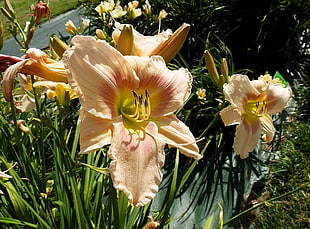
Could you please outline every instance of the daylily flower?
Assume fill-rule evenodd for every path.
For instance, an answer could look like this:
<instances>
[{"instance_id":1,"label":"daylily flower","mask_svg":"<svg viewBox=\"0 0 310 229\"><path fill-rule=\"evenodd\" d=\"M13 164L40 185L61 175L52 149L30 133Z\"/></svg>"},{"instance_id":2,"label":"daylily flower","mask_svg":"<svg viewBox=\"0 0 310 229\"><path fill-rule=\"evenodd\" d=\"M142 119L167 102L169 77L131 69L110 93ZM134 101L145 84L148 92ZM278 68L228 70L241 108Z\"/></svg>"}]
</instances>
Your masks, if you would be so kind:
<instances>
[{"instance_id":1,"label":"daylily flower","mask_svg":"<svg viewBox=\"0 0 310 229\"><path fill-rule=\"evenodd\" d=\"M72 20L68 20L65 24L65 30L68 34L73 35L77 34L78 32L78 30L74 23L73 24Z\"/></svg>"},{"instance_id":2,"label":"daylily flower","mask_svg":"<svg viewBox=\"0 0 310 229\"><path fill-rule=\"evenodd\" d=\"M128 8L127 8L129 16L134 19L142 15L142 12L140 8L136 8L138 7L139 3L138 1L133 1L128 3Z\"/></svg>"},{"instance_id":3,"label":"daylily flower","mask_svg":"<svg viewBox=\"0 0 310 229\"><path fill-rule=\"evenodd\" d=\"M272 119L270 116L282 111L286 106L292 94L290 89L282 87L280 84L274 84L261 79L250 81L246 75L238 75L240 74L231 76L228 85L227 83L223 85L223 90L225 97L231 104L231 105L223 109L220 114L223 122L226 125L240 124L237 127L233 147L236 153L242 158L248 158L249 152L253 151L259 140L261 132L265 132L265 138L269 143L272 139L275 131Z\"/></svg>"},{"instance_id":4,"label":"daylily flower","mask_svg":"<svg viewBox=\"0 0 310 229\"><path fill-rule=\"evenodd\" d=\"M148 0L145 0L145 4L142 6L145 14L147 15L151 14L151 7L152 9L151 5Z\"/></svg>"},{"instance_id":5,"label":"daylily flower","mask_svg":"<svg viewBox=\"0 0 310 229\"><path fill-rule=\"evenodd\" d=\"M114 0L107 0L109 1L104 1L102 2L101 0L101 2L95 9L99 14L101 16L106 13L108 13L108 12L113 10L115 6Z\"/></svg>"},{"instance_id":6,"label":"daylily flower","mask_svg":"<svg viewBox=\"0 0 310 229\"><path fill-rule=\"evenodd\" d=\"M115 43L118 50L130 50L130 53L122 53L126 55L147 56L158 55L162 56L167 63L171 61L175 56L181 48L187 36L189 31L190 25L185 23L173 33L170 29L153 36L145 36L133 29L131 25L128 25L116 23L116 27L112 34L112 37ZM127 34L126 37L121 39L123 31ZM130 31L128 33L128 27ZM123 47L126 46L126 48Z\"/></svg>"},{"instance_id":7,"label":"daylily flower","mask_svg":"<svg viewBox=\"0 0 310 229\"><path fill-rule=\"evenodd\" d=\"M120 18L127 14L127 11L123 10L122 6L119 5L117 6L111 11L110 10L110 15L114 18Z\"/></svg>"},{"instance_id":8,"label":"daylily flower","mask_svg":"<svg viewBox=\"0 0 310 229\"><path fill-rule=\"evenodd\" d=\"M142 206L152 199L158 191L158 186L163 178L160 170L164 163L164 148L167 142L170 147L177 147L181 153L196 159L201 159L195 139L187 126L179 120L173 113L180 108L190 94L192 78L191 74L184 68L172 71L167 68L162 57L158 56L148 57L124 56L106 42L87 36L77 36L72 39L74 47L66 51L64 58L65 65L68 70L68 81L79 96L82 107L80 113L80 153L88 153L96 150L110 143L109 156L112 160L109 168L114 187L125 192L133 206Z\"/></svg>"},{"instance_id":9,"label":"daylily flower","mask_svg":"<svg viewBox=\"0 0 310 229\"><path fill-rule=\"evenodd\" d=\"M47 80L59 82L67 82L66 73L62 61L56 61L50 58L47 54L40 50L35 48L30 48L32 49L27 50L25 58L13 58L9 56L4 55L0 55L0 60L1 60L0 64L4 63L4 67L0 67L0 69L5 70L2 83L2 87L6 100L10 101L15 77L18 73L22 73L28 75L35 75L43 78ZM11 63L15 63L9 67L7 66ZM11 60L6 62L5 60Z\"/></svg>"}]
</instances>

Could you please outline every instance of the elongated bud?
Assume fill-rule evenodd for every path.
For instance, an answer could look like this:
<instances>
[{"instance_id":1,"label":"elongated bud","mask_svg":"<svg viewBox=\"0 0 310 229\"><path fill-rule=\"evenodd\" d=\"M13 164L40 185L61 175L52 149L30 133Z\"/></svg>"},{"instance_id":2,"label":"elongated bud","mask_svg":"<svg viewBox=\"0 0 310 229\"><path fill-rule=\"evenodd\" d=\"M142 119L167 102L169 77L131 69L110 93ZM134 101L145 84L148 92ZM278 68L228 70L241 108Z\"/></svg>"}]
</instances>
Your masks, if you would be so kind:
<instances>
[{"instance_id":1,"label":"elongated bud","mask_svg":"<svg viewBox=\"0 0 310 229\"><path fill-rule=\"evenodd\" d=\"M4 0L4 4L5 8L4 8L10 17L15 19L15 14L16 14L9 0Z\"/></svg>"},{"instance_id":2,"label":"elongated bud","mask_svg":"<svg viewBox=\"0 0 310 229\"><path fill-rule=\"evenodd\" d=\"M144 5L143 6L144 13L147 15L151 14L151 5L148 0L146 0Z\"/></svg>"},{"instance_id":3,"label":"elongated bud","mask_svg":"<svg viewBox=\"0 0 310 229\"><path fill-rule=\"evenodd\" d=\"M226 58L223 58L221 68L221 74L222 74L224 79L224 83L228 83L229 81L229 71L227 62Z\"/></svg>"},{"instance_id":4,"label":"elongated bud","mask_svg":"<svg viewBox=\"0 0 310 229\"><path fill-rule=\"evenodd\" d=\"M124 55L128 55L132 54L132 52L134 44L134 39L133 35L132 26L130 25L125 25L121 32L117 42L117 49Z\"/></svg>"},{"instance_id":5,"label":"elongated bud","mask_svg":"<svg viewBox=\"0 0 310 229\"><path fill-rule=\"evenodd\" d=\"M50 37L50 46L55 53L61 58L63 54L69 47L66 43L59 39L57 36L53 35L54 36Z\"/></svg>"},{"instance_id":6,"label":"elongated bud","mask_svg":"<svg viewBox=\"0 0 310 229\"><path fill-rule=\"evenodd\" d=\"M178 28L169 38L168 40L167 40L156 48L150 55L159 55L163 57L166 63L168 63L172 60L182 47L188 35L190 27L190 25L186 23L182 23L184 24Z\"/></svg>"},{"instance_id":7,"label":"elongated bud","mask_svg":"<svg viewBox=\"0 0 310 229\"><path fill-rule=\"evenodd\" d=\"M209 51L206 50L205 53L205 60L207 69L209 73L209 75L213 83L218 87L219 87L219 75L217 70L216 67L214 60Z\"/></svg>"},{"instance_id":8,"label":"elongated bud","mask_svg":"<svg viewBox=\"0 0 310 229\"><path fill-rule=\"evenodd\" d=\"M15 15L10 13L8 10L2 7L1 8L2 14L9 20L12 22L14 22L15 18Z\"/></svg>"},{"instance_id":9,"label":"elongated bud","mask_svg":"<svg viewBox=\"0 0 310 229\"><path fill-rule=\"evenodd\" d=\"M0 51L3 47L4 35L4 30L2 21L0 21Z\"/></svg>"}]
</instances>

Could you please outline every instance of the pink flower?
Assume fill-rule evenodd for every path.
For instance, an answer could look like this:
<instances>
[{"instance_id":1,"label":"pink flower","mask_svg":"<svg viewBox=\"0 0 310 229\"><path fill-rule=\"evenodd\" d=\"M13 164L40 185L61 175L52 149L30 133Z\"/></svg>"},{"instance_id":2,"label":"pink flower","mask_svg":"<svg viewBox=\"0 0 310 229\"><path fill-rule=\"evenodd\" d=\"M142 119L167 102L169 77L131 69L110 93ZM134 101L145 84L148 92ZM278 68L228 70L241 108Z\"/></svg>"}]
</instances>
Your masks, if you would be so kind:
<instances>
[{"instance_id":1,"label":"pink flower","mask_svg":"<svg viewBox=\"0 0 310 229\"><path fill-rule=\"evenodd\" d=\"M88 153L100 148L105 145L110 144L109 155L112 160L109 168L113 183L115 188L123 191L128 197L131 204L135 206L142 206L151 200L157 192L162 176L160 169L164 165L164 148L167 142L170 147L177 147L181 153L196 159L201 158L195 139L187 126L179 120L173 113L181 107L190 94L192 78L191 74L184 68L172 71L167 68L162 57L158 56L148 57L124 56L104 41L96 40L92 37L82 36L77 36L72 39L74 47L66 51L64 58L65 65L68 70L68 81L79 96L82 107L80 114L81 129L80 136L81 153Z\"/></svg>"},{"instance_id":2,"label":"pink flower","mask_svg":"<svg viewBox=\"0 0 310 229\"><path fill-rule=\"evenodd\" d=\"M273 139L274 132L275 132L272 119L270 115L280 112L285 108L292 94L290 88L285 88L280 84L273 84L272 82L268 82L262 79L250 81L246 75L232 75L229 81L230 82L223 85L223 89L225 97L231 104L231 105L223 109L220 114L223 122L226 126L229 125L238 124L236 131L233 148L238 155L242 158L248 158L249 152L253 151L259 140L261 132L264 132L266 135L265 139L269 142Z\"/></svg>"}]
</instances>

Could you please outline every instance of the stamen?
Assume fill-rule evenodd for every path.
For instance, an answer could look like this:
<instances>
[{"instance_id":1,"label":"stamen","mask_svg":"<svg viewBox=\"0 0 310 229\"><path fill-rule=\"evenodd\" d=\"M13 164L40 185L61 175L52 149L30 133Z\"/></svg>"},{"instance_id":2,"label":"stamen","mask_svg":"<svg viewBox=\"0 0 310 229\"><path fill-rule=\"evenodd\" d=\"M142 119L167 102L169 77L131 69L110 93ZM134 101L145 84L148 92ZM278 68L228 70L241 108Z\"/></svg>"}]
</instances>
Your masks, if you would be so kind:
<instances>
[{"instance_id":1,"label":"stamen","mask_svg":"<svg viewBox=\"0 0 310 229\"><path fill-rule=\"evenodd\" d=\"M134 98L134 103L135 109L133 114L128 114L124 112L122 112L123 115L131 119L135 119L133 120L137 122L142 122L148 119L149 119L151 113L150 102L150 97L148 92L146 89L145 94L145 100L143 95L139 95L134 91L132 91Z\"/></svg>"},{"instance_id":2,"label":"stamen","mask_svg":"<svg viewBox=\"0 0 310 229\"><path fill-rule=\"evenodd\" d=\"M258 101L256 102L248 102L246 106L247 112L252 114L255 115L259 115L263 114L267 112L267 105L266 101Z\"/></svg>"}]
</instances>

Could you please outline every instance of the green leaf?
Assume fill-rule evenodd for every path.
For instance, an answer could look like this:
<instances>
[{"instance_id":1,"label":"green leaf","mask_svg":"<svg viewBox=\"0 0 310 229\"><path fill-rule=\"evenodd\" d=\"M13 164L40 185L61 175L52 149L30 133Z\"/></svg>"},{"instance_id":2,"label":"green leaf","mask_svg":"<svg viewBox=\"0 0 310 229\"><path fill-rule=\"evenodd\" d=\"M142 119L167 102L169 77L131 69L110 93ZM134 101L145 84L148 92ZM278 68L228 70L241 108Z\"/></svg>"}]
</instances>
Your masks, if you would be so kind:
<instances>
[{"instance_id":1,"label":"green leaf","mask_svg":"<svg viewBox=\"0 0 310 229\"><path fill-rule=\"evenodd\" d=\"M279 79L285 87L288 85L287 81L285 80L281 74L277 71L274 76L273 79Z\"/></svg>"},{"instance_id":2,"label":"green leaf","mask_svg":"<svg viewBox=\"0 0 310 229\"><path fill-rule=\"evenodd\" d=\"M0 223L3 224L1 223L6 224L13 224L17 225L30 227L33 228L39 228L39 226L38 225L27 222L21 220L15 219L10 218L0 217Z\"/></svg>"},{"instance_id":3,"label":"green leaf","mask_svg":"<svg viewBox=\"0 0 310 229\"><path fill-rule=\"evenodd\" d=\"M211 215L206 222L203 228L204 229L211 229L211 228L215 214L215 213L214 211L212 215L211 213Z\"/></svg>"}]
</instances>

